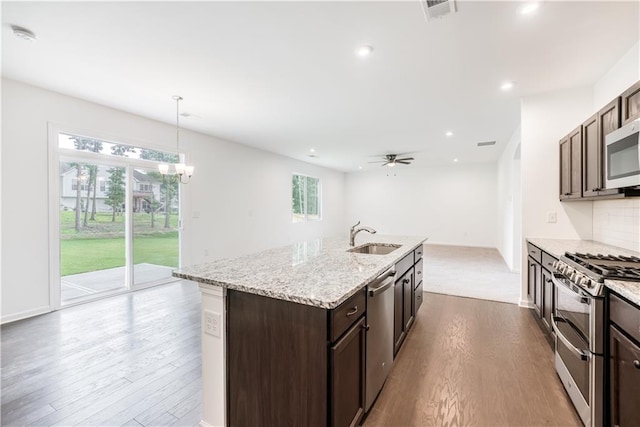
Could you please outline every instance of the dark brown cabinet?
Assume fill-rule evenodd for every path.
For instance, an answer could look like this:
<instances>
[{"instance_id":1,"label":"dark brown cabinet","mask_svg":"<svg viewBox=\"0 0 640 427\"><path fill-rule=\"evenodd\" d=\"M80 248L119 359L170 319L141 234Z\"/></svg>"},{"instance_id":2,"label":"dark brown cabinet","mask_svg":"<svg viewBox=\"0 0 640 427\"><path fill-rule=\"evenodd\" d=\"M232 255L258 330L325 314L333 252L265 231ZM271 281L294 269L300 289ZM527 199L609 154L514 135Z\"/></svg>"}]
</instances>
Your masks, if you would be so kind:
<instances>
[{"instance_id":1,"label":"dark brown cabinet","mask_svg":"<svg viewBox=\"0 0 640 427\"><path fill-rule=\"evenodd\" d=\"M364 414L365 396L365 319L361 318L336 344L331 347L330 365L331 424L333 426L354 426L358 424Z\"/></svg>"},{"instance_id":2,"label":"dark brown cabinet","mask_svg":"<svg viewBox=\"0 0 640 427\"><path fill-rule=\"evenodd\" d=\"M409 329L415 320L415 316L423 301L423 289L422 285L423 271L423 247L419 246L416 250L404 257L401 261L396 264L396 278L394 293L394 358L402 345Z\"/></svg>"},{"instance_id":3,"label":"dark brown cabinet","mask_svg":"<svg viewBox=\"0 0 640 427\"><path fill-rule=\"evenodd\" d=\"M611 426L637 426L640 421L640 393L638 393L640 382L640 308L613 294L609 294L609 309L610 313L609 332L609 352L608 356L609 370L609 410Z\"/></svg>"},{"instance_id":4,"label":"dark brown cabinet","mask_svg":"<svg viewBox=\"0 0 640 427\"><path fill-rule=\"evenodd\" d=\"M409 268L395 283L394 298L394 357L401 346L405 338L407 332L413 320L412 310L413 298L413 268Z\"/></svg>"},{"instance_id":5,"label":"dark brown cabinet","mask_svg":"<svg viewBox=\"0 0 640 427\"><path fill-rule=\"evenodd\" d=\"M582 126L579 126L560 142L560 200L569 199L582 197Z\"/></svg>"},{"instance_id":6,"label":"dark brown cabinet","mask_svg":"<svg viewBox=\"0 0 640 427\"><path fill-rule=\"evenodd\" d=\"M366 294L363 288L334 310L325 309L233 290L229 290L227 296L227 341L228 415L229 425L237 426L279 425L330 426L340 427L356 425L361 421L364 411L365 377Z\"/></svg>"},{"instance_id":7,"label":"dark brown cabinet","mask_svg":"<svg viewBox=\"0 0 640 427\"><path fill-rule=\"evenodd\" d=\"M555 307L554 292L554 285L552 279L553 263L558 259L529 242L527 242L528 255L527 260L528 267L527 288L528 299L533 304L535 316L541 326L544 330L549 343L553 346L553 339L552 318Z\"/></svg>"},{"instance_id":8,"label":"dark brown cabinet","mask_svg":"<svg viewBox=\"0 0 640 427\"><path fill-rule=\"evenodd\" d=\"M640 117L640 81L639 81L628 89L621 95L622 103L621 113L622 119L622 124L625 124L635 119Z\"/></svg>"},{"instance_id":9,"label":"dark brown cabinet","mask_svg":"<svg viewBox=\"0 0 640 427\"><path fill-rule=\"evenodd\" d=\"M617 198L639 196L640 192L627 189L606 189L606 136L613 131L619 129L621 125L640 117L640 80L621 95L610 102L590 117L568 135L560 140L559 147L559 190L560 200L593 200L599 198Z\"/></svg>"},{"instance_id":10,"label":"dark brown cabinet","mask_svg":"<svg viewBox=\"0 0 640 427\"><path fill-rule=\"evenodd\" d=\"M583 191L583 197L596 196L598 192L603 186L602 151L602 145L598 137L598 114L595 114L582 124L583 133L582 147L583 155L582 173Z\"/></svg>"},{"instance_id":11,"label":"dark brown cabinet","mask_svg":"<svg viewBox=\"0 0 640 427\"><path fill-rule=\"evenodd\" d=\"M542 314L541 319L548 332L551 333L552 331L553 299L553 283L551 277L551 273L544 268L541 268L541 276L542 296L541 300L542 310Z\"/></svg>"}]
</instances>

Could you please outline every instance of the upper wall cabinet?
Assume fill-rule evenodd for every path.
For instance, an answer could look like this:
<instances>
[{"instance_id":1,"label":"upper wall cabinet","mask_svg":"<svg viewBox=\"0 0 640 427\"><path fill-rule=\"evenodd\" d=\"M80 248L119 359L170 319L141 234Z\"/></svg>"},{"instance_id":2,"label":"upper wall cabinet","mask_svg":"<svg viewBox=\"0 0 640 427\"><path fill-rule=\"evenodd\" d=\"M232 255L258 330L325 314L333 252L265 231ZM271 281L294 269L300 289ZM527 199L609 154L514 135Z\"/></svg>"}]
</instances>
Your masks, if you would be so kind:
<instances>
[{"instance_id":1,"label":"upper wall cabinet","mask_svg":"<svg viewBox=\"0 0 640 427\"><path fill-rule=\"evenodd\" d=\"M640 81L639 81L628 89L621 95L622 101L622 124L625 124L635 119L640 117Z\"/></svg>"},{"instance_id":2,"label":"upper wall cabinet","mask_svg":"<svg viewBox=\"0 0 640 427\"><path fill-rule=\"evenodd\" d=\"M582 126L579 126L566 137L560 141L560 200L582 197Z\"/></svg>"},{"instance_id":3,"label":"upper wall cabinet","mask_svg":"<svg viewBox=\"0 0 640 427\"><path fill-rule=\"evenodd\" d=\"M615 130L620 128L623 123L640 117L640 81L609 103L585 121L567 136L560 140L560 200L577 200L584 199L591 200L602 197L613 198L639 195L637 191L624 191L606 188L606 152L605 139L606 135Z\"/></svg>"},{"instance_id":4,"label":"upper wall cabinet","mask_svg":"<svg viewBox=\"0 0 640 427\"><path fill-rule=\"evenodd\" d=\"M620 127L620 105L621 99L619 96L608 104L582 124L583 128L583 138L582 142L583 158L583 167L582 171L583 179L583 197L604 196L618 193L617 189L606 189L605 180L605 136Z\"/></svg>"}]
</instances>

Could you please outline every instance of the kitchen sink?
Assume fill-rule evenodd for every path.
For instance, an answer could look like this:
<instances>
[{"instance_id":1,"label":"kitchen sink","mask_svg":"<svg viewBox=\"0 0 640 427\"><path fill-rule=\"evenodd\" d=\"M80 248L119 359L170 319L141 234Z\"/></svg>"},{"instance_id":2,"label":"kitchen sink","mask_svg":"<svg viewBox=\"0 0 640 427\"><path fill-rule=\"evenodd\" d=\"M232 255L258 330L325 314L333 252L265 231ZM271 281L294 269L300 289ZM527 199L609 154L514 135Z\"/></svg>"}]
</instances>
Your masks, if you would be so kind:
<instances>
[{"instance_id":1,"label":"kitchen sink","mask_svg":"<svg viewBox=\"0 0 640 427\"><path fill-rule=\"evenodd\" d=\"M401 247L401 245L393 244L369 243L347 250L347 252L359 253L364 254L368 254L385 255L390 253Z\"/></svg>"}]
</instances>

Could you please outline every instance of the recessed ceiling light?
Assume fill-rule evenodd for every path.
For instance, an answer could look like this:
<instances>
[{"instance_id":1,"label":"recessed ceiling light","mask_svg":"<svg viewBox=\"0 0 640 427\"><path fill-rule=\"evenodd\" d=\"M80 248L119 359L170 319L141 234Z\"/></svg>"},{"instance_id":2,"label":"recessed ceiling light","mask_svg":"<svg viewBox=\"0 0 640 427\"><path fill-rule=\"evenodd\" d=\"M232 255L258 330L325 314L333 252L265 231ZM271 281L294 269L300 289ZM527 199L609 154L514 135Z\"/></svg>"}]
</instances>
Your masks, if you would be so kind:
<instances>
[{"instance_id":1,"label":"recessed ceiling light","mask_svg":"<svg viewBox=\"0 0 640 427\"><path fill-rule=\"evenodd\" d=\"M451 131L447 131L445 135L448 137L452 137L453 136L453 132Z\"/></svg>"},{"instance_id":2,"label":"recessed ceiling light","mask_svg":"<svg viewBox=\"0 0 640 427\"><path fill-rule=\"evenodd\" d=\"M457 162L456 163L460 160L458 158L454 158L453 161L453 162Z\"/></svg>"},{"instance_id":3,"label":"recessed ceiling light","mask_svg":"<svg viewBox=\"0 0 640 427\"><path fill-rule=\"evenodd\" d=\"M311 148L310 151L311 153L315 153L315 149L313 148Z\"/></svg>"},{"instance_id":4,"label":"recessed ceiling light","mask_svg":"<svg viewBox=\"0 0 640 427\"><path fill-rule=\"evenodd\" d=\"M35 34L31 31L25 28L19 26L13 25L11 27L15 36L24 40L31 41L35 40L36 38Z\"/></svg>"},{"instance_id":5,"label":"recessed ceiling light","mask_svg":"<svg viewBox=\"0 0 640 427\"><path fill-rule=\"evenodd\" d=\"M530 14L537 10L540 6L538 2L532 2L523 6L520 10L520 14L521 14L525 15Z\"/></svg>"},{"instance_id":6,"label":"recessed ceiling light","mask_svg":"<svg viewBox=\"0 0 640 427\"><path fill-rule=\"evenodd\" d=\"M514 84L512 81L507 81L502 84L500 88L501 88L501 90L505 91L509 90L513 88Z\"/></svg>"},{"instance_id":7,"label":"recessed ceiling light","mask_svg":"<svg viewBox=\"0 0 640 427\"><path fill-rule=\"evenodd\" d=\"M362 170L364 168L362 166L358 166L358 169Z\"/></svg>"},{"instance_id":8,"label":"recessed ceiling light","mask_svg":"<svg viewBox=\"0 0 640 427\"><path fill-rule=\"evenodd\" d=\"M373 47L369 45L360 45L356 50L356 54L360 56L365 57L371 54L373 50Z\"/></svg>"}]
</instances>

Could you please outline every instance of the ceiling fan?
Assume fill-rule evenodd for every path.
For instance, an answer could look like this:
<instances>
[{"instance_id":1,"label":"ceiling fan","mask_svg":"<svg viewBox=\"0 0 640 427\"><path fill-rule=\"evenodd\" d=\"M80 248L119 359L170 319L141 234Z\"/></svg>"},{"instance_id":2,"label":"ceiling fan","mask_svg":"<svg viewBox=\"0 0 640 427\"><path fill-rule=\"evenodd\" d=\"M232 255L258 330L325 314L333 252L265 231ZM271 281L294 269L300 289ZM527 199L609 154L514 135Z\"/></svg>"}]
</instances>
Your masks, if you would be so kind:
<instances>
[{"instance_id":1,"label":"ceiling fan","mask_svg":"<svg viewBox=\"0 0 640 427\"><path fill-rule=\"evenodd\" d=\"M381 167L382 166L386 166L393 167L397 164L404 164L408 165L411 164L411 161L416 160L412 157L408 157L400 158L397 157L405 154L388 154L384 156L384 160L380 161L374 161L368 163L382 163Z\"/></svg>"}]
</instances>

